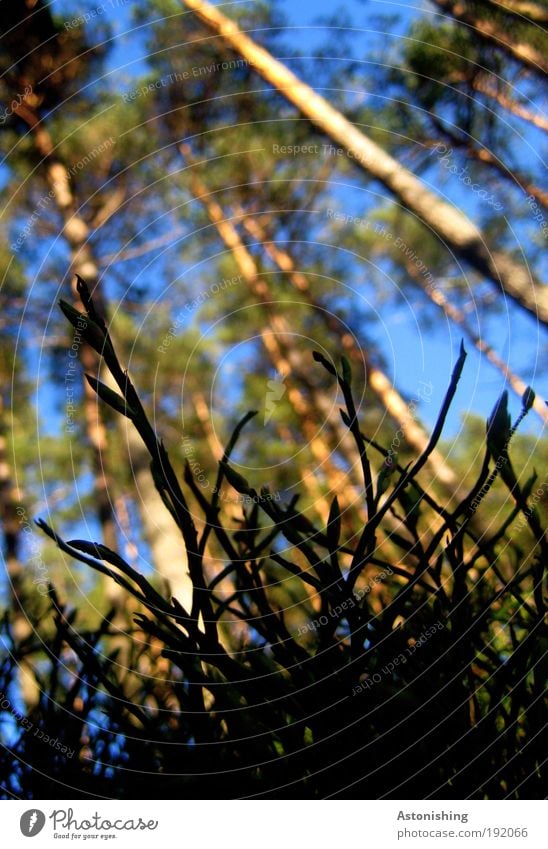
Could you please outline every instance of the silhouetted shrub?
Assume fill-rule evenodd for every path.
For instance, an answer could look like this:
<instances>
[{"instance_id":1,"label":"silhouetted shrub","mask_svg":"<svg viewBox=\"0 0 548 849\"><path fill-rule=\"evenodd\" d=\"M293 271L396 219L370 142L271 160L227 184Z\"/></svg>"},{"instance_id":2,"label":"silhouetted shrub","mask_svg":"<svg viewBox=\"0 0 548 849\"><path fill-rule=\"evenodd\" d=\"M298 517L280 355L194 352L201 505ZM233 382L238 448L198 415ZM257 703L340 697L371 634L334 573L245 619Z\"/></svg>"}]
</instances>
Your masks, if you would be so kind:
<instances>
[{"instance_id":1,"label":"silhouetted shrub","mask_svg":"<svg viewBox=\"0 0 548 849\"><path fill-rule=\"evenodd\" d=\"M488 422L484 460L473 488L453 507L443 507L418 484L417 476L438 441L464 365L465 351L461 352L427 450L408 469L400 468L394 455L361 433L353 398L350 369L343 358L340 372L319 354L314 357L337 381L346 403L341 413L361 456L366 521L348 535L335 497L326 528L314 527L297 508L297 497L284 504L264 488L257 491L232 468L229 459L242 429L254 416L250 412L237 426L219 466L216 484L208 500L188 465L183 483L177 478L164 445L152 429L133 384L120 366L107 330L83 282L79 282L85 315L62 303L63 312L101 356L120 393L89 377L101 400L131 420L149 451L155 484L184 538L194 592L189 611L174 598L165 597L116 553L95 542L63 539L42 521L37 522L62 551L118 583L132 600L125 625L112 610L96 631L80 630L77 613L50 588L49 601L54 630L18 644L6 614L2 628L6 651L0 675L3 717L11 713L12 739L1 752L4 794L33 798L77 798L95 795L120 798L259 797L282 798L540 798L542 794L540 747L545 646L543 584L547 544L536 508L527 505L535 479L519 487L508 452L510 438L533 402L532 391L525 392L521 417L511 426L504 394ZM41 701L26 719L15 713L9 698L18 662L34 655ZM500 528L485 531L478 523L477 508L498 475L510 490L515 506ZM220 493L228 483L246 498L239 527L230 529L223 524ZM507 532L520 513L535 539L528 553L517 550ZM286 574L300 599L297 616L280 605L278 583ZM212 578L203 567L208 546L223 554L224 565ZM237 638L219 626L226 618L243 623ZM385 458L378 475L371 473L372 451ZM199 531L193 513L197 504L203 516Z\"/></svg>"}]
</instances>

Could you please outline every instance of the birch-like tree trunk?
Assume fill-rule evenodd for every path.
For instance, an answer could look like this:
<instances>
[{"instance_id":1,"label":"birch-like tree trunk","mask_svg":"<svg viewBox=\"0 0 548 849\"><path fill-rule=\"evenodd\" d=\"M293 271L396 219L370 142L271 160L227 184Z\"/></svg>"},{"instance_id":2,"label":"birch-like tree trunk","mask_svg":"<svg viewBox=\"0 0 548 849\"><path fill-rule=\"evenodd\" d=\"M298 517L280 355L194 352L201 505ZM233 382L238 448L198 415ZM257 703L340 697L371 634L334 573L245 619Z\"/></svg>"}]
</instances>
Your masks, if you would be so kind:
<instances>
[{"instance_id":1,"label":"birch-like tree trunk","mask_svg":"<svg viewBox=\"0 0 548 849\"><path fill-rule=\"evenodd\" d=\"M251 293L264 308L266 321L271 328L261 327L259 331L265 348L274 368L287 382L287 396L299 420L302 431L312 454L318 462L331 490L337 493L342 502L348 505L356 503L357 494L348 483L347 476L336 467L331 459L332 449L320 432L316 418L318 412L322 413L335 436L335 443L349 464L352 476L360 466L359 455L328 399L308 384L306 396L300 389L296 381L306 381L306 367L299 352L292 347L285 346L282 340L291 333L287 319L273 308L275 300L265 280L260 274L256 263L233 224L225 215L221 206L212 196L203 182L193 170L190 176L191 192L203 204L222 241L230 251L239 270ZM190 160L191 153L188 145L180 145L181 152L185 159ZM291 380L290 375L298 380Z\"/></svg>"},{"instance_id":2,"label":"birch-like tree trunk","mask_svg":"<svg viewBox=\"0 0 548 849\"><path fill-rule=\"evenodd\" d=\"M368 385L379 400L381 405L402 431L408 444L416 450L421 455L429 443L429 437L420 423L410 412L408 405L381 368L373 364L367 352L358 348L354 339L350 333L344 331L338 319L319 304L312 294L310 283L306 275L296 269L293 259L287 251L280 248L269 240L260 222L255 217L245 216L243 220L244 227L263 247L265 251L280 270L287 274L289 279L296 290L303 295L330 332L337 338L342 350L349 359L359 366L365 366ZM457 485L456 475L446 462L440 452L436 448L430 456L428 464L439 482L452 489Z\"/></svg>"},{"instance_id":3,"label":"birch-like tree trunk","mask_svg":"<svg viewBox=\"0 0 548 849\"><path fill-rule=\"evenodd\" d=\"M548 8L532 0L502 0L491 0L491 5L498 7L501 11L505 12L512 11L518 16L527 18L532 22L538 24L548 24Z\"/></svg>"},{"instance_id":4,"label":"birch-like tree trunk","mask_svg":"<svg viewBox=\"0 0 548 849\"><path fill-rule=\"evenodd\" d=\"M73 301L76 307L81 306L76 287L76 274L87 280L92 289L96 289L99 277L89 244L89 228L81 216L77 214L68 171L55 153L54 145L49 133L32 107L23 101L17 108L17 113L29 127L46 179L64 223L64 235L70 247L73 273L72 284ZM84 380L84 411L87 436L92 449L92 466L94 478L94 496L96 503L98 519L101 527L104 544L115 551L117 545L116 523L111 500L112 483L109 477L106 454L107 443L106 430L99 411L96 395L88 383ZM95 351L84 341L78 348L78 354L84 373L97 374L98 358Z\"/></svg>"},{"instance_id":5,"label":"birch-like tree trunk","mask_svg":"<svg viewBox=\"0 0 548 849\"><path fill-rule=\"evenodd\" d=\"M118 425L127 450L123 460L130 463L136 488L135 497L147 542L150 548L154 567L161 576L169 582L172 592L186 609L191 609L192 584L187 571L186 551L178 528L166 509L154 484L149 468L150 458L135 429L119 416ZM30 127L47 181L50 186L64 225L63 233L71 249L72 272L81 276L88 284L99 303L103 300L100 285L100 271L90 245L90 228L79 212L73 193L68 169L56 153L51 137L35 113L25 103L19 107L20 115ZM107 471L106 443L107 439L106 429L102 421L98 397L84 380L87 433L93 448L93 462L95 478L95 492L105 545L115 550L117 546L116 526L112 504L112 477ZM97 373L98 359L93 349L84 344L79 351L84 372ZM109 593L117 589L109 587Z\"/></svg>"},{"instance_id":6,"label":"birch-like tree trunk","mask_svg":"<svg viewBox=\"0 0 548 849\"><path fill-rule=\"evenodd\" d=\"M19 551L21 540L21 524L18 518L17 508L21 506L21 497L14 483L12 470L8 456L8 441L6 436L7 430L2 399L0 395L0 518L4 536L3 557L6 573L10 586L10 590L15 602L14 609L16 632L16 637L27 636L29 632L28 624L19 607L19 597L23 574L23 567L19 557Z\"/></svg>"},{"instance_id":7,"label":"birch-like tree trunk","mask_svg":"<svg viewBox=\"0 0 548 849\"><path fill-rule=\"evenodd\" d=\"M533 45L525 41L520 41L514 34L514 27L510 26L503 29L497 19L488 13L490 9L486 8L486 17L479 16L469 3L458 0L430 0L443 11L450 15L457 21L473 28L475 34L483 40L494 45L513 59L521 63L530 69L542 75L548 73L548 58ZM501 3L488 2L485 6L491 6L501 12L515 16L516 22L526 22L523 15L510 9L504 9Z\"/></svg>"},{"instance_id":8,"label":"birch-like tree trunk","mask_svg":"<svg viewBox=\"0 0 548 849\"><path fill-rule=\"evenodd\" d=\"M478 227L460 210L447 202L354 125L266 50L258 45L216 7L203 0L183 0L184 5L194 12L227 45L246 60L251 67L302 113L316 127L344 151L357 166L386 186L399 202L437 235L457 257L464 260L482 275L489 279L509 298L544 324L548 324L548 291L532 275L526 266L504 251L489 248L487 239Z\"/></svg>"}]
</instances>

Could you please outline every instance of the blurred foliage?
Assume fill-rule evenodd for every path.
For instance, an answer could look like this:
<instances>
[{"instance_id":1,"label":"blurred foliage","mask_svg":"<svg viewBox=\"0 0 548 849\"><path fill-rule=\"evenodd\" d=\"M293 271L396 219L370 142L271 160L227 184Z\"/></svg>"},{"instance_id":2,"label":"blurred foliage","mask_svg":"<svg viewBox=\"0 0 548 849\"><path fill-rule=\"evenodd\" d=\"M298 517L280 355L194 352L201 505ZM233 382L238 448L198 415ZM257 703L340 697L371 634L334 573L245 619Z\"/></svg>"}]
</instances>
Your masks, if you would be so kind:
<instances>
[{"instance_id":1,"label":"blurred foliage","mask_svg":"<svg viewBox=\"0 0 548 849\"><path fill-rule=\"evenodd\" d=\"M112 611L93 629L81 625L77 611L50 587L48 612L39 631L20 643L12 636L9 614L4 617L2 636L5 649L0 684L11 741L2 754L4 793L40 799L54 787L56 798L90 798L96 794L121 798L326 798L542 798L542 761L536 740L543 722L542 697L545 678L544 571L548 546L539 521L545 507L533 493L544 484L537 477L505 494L511 517L494 521L487 534L477 536L473 518L504 468L519 462L524 443L508 458L509 431L495 454L487 445L475 479L456 505L441 506L416 483L426 453L405 469L396 463L388 484L371 475L369 454L391 455L363 435L355 414L350 368L343 359L340 370L316 354L346 398L342 416L362 455L367 522L344 537L336 498L326 527L313 526L299 511L296 498L277 501L255 473L250 483L236 470L231 458L241 429L252 426L253 414L247 414L236 428L218 468L217 492L205 495L188 464L181 484L112 348L107 332L88 303L88 337L101 352L126 404L125 411L149 449L155 481L185 540L194 589L192 611L160 593L118 554L97 543L63 539L42 520L39 525L67 556L105 574L125 589L131 599L121 620ZM23 728L15 706L14 675L18 663L31 657L41 696ZM461 350L434 433L435 444L454 395L467 355ZM236 519L226 517L224 495L229 489L248 499ZM387 560L377 532L385 525L401 553L397 561ZM506 401L503 397L487 427L491 447L497 442ZM204 559L211 546L223 554L214 574L207 577ZM515 527L533 536L524 548ZM527 399L513 431L527 413ZM480 450L478 429L471 449Z\"/></svg>"},{"instance_id":2,"label":"blurred foliage","mask_svg":"<svg viewBox=\"0 0 548 849\"><path fill-rule=\"evenodd\" d=\"M353 503L342 508L342 550L334 554L320 509L334 494L286 392L267 423L244 428L232 457L244 475L247 461L279 499L254 507L225 483L218 517L211 518L211 488L232 421L252 406L263 420L268 380L281 380L259 339L270 318L243 280L213 295L220 280L236 278L240 270L192 189L191 175L198 170L290 318L305 372L291 377L308 400L317 393L337 408L343 401L330 372L311 366L312 344L337 352L339 341L322 323L322 309L336 318L382 368L395 354L378 336L403 303L424 335L440 324L440 310L421 290L406 248L422 262L451 304L466 310L472 296L474 331L498 344L501 301L484 298L484 280L459 265L438 238L387 198L382 187L362 174L356 195L349 192L355 165L347 157L325 153L326 139L174 0L132 6L137 71L111 67L113 25L107 15L68 29L60 13L39 0L31 17L24 2L7 4L0 43L2 179L6 202L0 217L0 370L4 552L11 555L18 506L29 521L44 515L61 535L99 537L78 364L75 374L75 432L66 431L66 358L73 336L53 304L70 291L71 250L58 207L44 202L50 189L28 125L9 106L25 92L70 176L75 209L89 228L89 248L102 270L101 287L118 350L166 442L202 540L207 516L212 526L201 554L217 634L205 643L201 628L185 629L179 609L148 594L166 591L143 528L117 413L105 409L106 465L114 471L113 499L128 512L118 528L121 554L150 581L144 596L108 614L110 579L57 553L54 542L35 530L15 546L21 562L7 574L0 693L34 725L75 753L69 758L21 727L10 708L1 708L3 792L37 798L103 795L147 798L153 772L158 796L300 795L314 799L328 794L454 798L459 796L537 798L541 791L534 741L540 722L543 641L534 530L523 501L516 507L500 474L477 511L467 513L484 459L485 424L471 416L452 443L442 444L461 483L451 499L425 469L397 495L376 531L375 549L361 567L351 612L332 613L349 597L348 566L373 510L381 510L416 455L406 443L399 450L399 466L378 485L396 427L368 386L359 408L360 423L376 444L368 448L378 503L366 505L345 443L327 431L322 412L313 413L334 468L348 474ZM524 201L526 184L542 181L539 164L522 144L523 120L496 106L484 83L529 108L539 81L466 27L423 16L398 40L399 17L367 18L377 36L357 45L347 13L333 16L336 28L309 57L288 45L278 4L265 2L232 6L229 13L386 149L461 205L462 189L432 153L440 143L504 202L505 216L483 203L475 211L493 245L513 246L518 231L531 268L541 266L542 232ZM512 437L512 465L526 499L542 519L546 514L546 441L518 433ZM311 308L245 227L245 215L262 223L267 240L283 248L311 283L316 304ZM31 558L37 551L54 589L48 598L36 592ZM275 154L277 145L315 145L320 152L312 157ZM484 149L506 165L501 172L473 157ZM444 625L414 651L415 640L438 620ZM22 690L21 668L37 680L30 696ZM338 556L347 596L331 577ZM182 140L190 145L197 169L177 149ZM304 545L319 558L319 571L309 563ZM537 350L525 378L536 380ZM20 250L7 249L30 227ZM383 672L401 653L407 662ZM364 382L354 365L354 389ZM469 516L465 533L454 524ZM294 516L296 485L302 490ZM334 210L354 220L336 220Z\"/></svg>"}]
</instances>

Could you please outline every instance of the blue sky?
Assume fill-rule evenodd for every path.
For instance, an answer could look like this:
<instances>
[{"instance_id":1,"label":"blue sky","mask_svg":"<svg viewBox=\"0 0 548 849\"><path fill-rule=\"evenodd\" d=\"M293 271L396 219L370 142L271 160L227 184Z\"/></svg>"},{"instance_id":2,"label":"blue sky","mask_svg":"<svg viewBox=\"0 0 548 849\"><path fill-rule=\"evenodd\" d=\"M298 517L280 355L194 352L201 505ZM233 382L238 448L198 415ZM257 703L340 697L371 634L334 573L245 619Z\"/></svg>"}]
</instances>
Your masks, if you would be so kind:
<instances>
[{"instance_id":1,"label":"blue sky","mask_svg":"<svg viewBox=\"0 0 548 849\"><path fill-rule=\"evenodd\" d=\"M429 380L434 388L431 404L423 404L419 411L426 424L432 425L447 384L452 365L457 356L461 335L459 329L449 325L442 319L426 329L415 322L412 311L403 306L389 315L383 315L378 327L369 329L370 334L379 341L387 357L390 372L398 388L413 397L421 380ZM541 338L536 338L537 330L531 319L512 308L507 315L501 313L481 325L483 331L487 328L489 338L517 372L532 382L537 390L548 395L548 382L535 359L544 351ZM505 385L501 375L476 352L470 343L465 343L469 356L456 404L450 415L446 434L458 433L461 414L469 410L486 417ZM326 30L316 23L324 16L336 17L337 5L327 0L307 0L297 3L279 0L277 7L285 14L288 24L283 36L288 45L305 57L311 56L326 41ZM114 27L115 37L114 48L109 56L110 84L131 86L133 80L146 70L141 34L131 30L130 15L133 3L117 6L114 14L107 10L106 15ZM353 47L362 53L380 37L372 34L378 23L373 16L398 13L402 20L395 30L403 32L412 19L423 12L427 4L417 3L395 3L388 0L349 1L338 7L343 10L341 18L350 18L356 29L349 37ZM458 185L449 183L442 188L455 203L460 204L477 220L480 210ZM52 5L67 19L98 7L94 1L79 4L77 8L64 0L56 0ZM360 212L360 194L349 189L338 192L341 207ZM533 414L527 426L534 432L540 432L540 427ZM362 177L357 172L351 177L358 186ZM518 412L518 401L512 397L512 411ZM439 180L433 171L432 179L439 189ZM229 15L232 4L228 3L223 6ZM369 32L359 32L361 26Z\"/></svg>"},{"instance_id":2,"label":"blue sky","mask_svg":"<svg viewBox=\"0 0 548 849\"><path fill-rule=\"evenodd\" d=\"M367 327L367 334L384 352L390 374L398 388L410 399L424 398L423 385L431 386L431 398L418 403L419 416L428 428L433 426L448 384L451 371L459 351L461 331L441 318L427 326L416 321L411 305L384 310L375 326ZM392 31L394 44L413 18L423 13L426 3L396 3L389 0L348 0L339 7L330 0L278 0L276 5L286 16L288 26L284 33L285 43L303 57L310 59L326 40L326 30L316 23L321 16L337 17L336 8L342 9L341 19L350 18L357 29L347 36L353 47L363 55L367 47L374 47L381 42L371 15L398 14L402 20ZM548 397L548 378L546 366L546 342L532 320L514 307L482 320L482 331L517 373L532 383L537 391ZM466 341L469 356L455 403L449 415L444 437L449 440L458 436L463 414L472 413L487 417L504 387L503 377ZM146 72L146 53L143 48L142 34L132 30L130 16L134 3L116 5L121 0L114 0L116 13L105 13L114 31L114 45L107 61L111 76L101 84L127 90ZM41 415L41 435L57 434L64 425L64 411L59 409L59 394L55 404L45 365L38 362L43 327L37 330L36 345L29 356L31 368L41 379L36 398ZM481 209L457 182L441 185L435 168L427 176L438 190L447 191L448 198L464 208L477 221ZM97 8L100 0L89 0L75 4L66 0L55 0L52 7L67 20ZM336 199L344 211L360 216L362 194L350 187L337 190ZM83 520L72 522L72 535L99 539L100 532L94 517L89 523ZM525 149L525 158L540 149L540 134L531 130L523 130L531 149ZM90 475L75 476L72 491L90 492ZM538 418L531 414L522 429L538 436L542 431ZM149 551L141 540L138 566L145 571ZM78 584L85 591L92 577L82 567ZM510 392L510 406L514 419L519 411L519 401ZM357 170L351 177L356 187L368 183ZM142 261L145 274L162 267L160 262L147 267L148 256ZM6 184L8 170L0 165L0 189ZM230 364L234 367L242 353L235 345ZM39 513L48 519L46 492ZM28 268L29 281L38 271L38 263ZM233 4L227 3L224 10L229 14ZM230 398L225 394L226 409L230 407ZM52 246L43 244L44 256ZM221 394L224 373L220 368ZM38 439L37 452L42 448Z\"/></svg>"},{"instance_id":3,"label":"blue sky","mask_svg":"<svg viewBox=\"0 0 548 849\"><path fill-rule=\"evenodd\" d=\"M403 306L383 314L376 326L367 328L368 335L379 344L386 357L389 371L398 388L410 398L418 398L422 380L432 387L431 402L422 401L418 407L420 417L429 428L433 425L447 386L452 367L458 355L461 335L459 329L440 319L427 328L417 323L411 309ZM486 320L482 327L488 338L517 372L548 397L548 378L539 357L546 352L545 341L540 337L533 321L513 308ZM505 386L500 374L466 341L469 356L455 404L450 413L444 436L449 439L458 434L463 414L470 412L486 417ZM107 14L114 27L114 47L109 57L110 85L127 89L146 71L146 57L140 34L131 30L130 13L133 4L117 7L116 14ZM329 0L301 0L297 3L279 0L278 7L286 15L288 27L284 34L285 43L304 57L313 57L315 51L326 42L326 30L315 24L321 16L333 16L337 7ZM345 16L353 20L355 26L366 28L368 32L355 31L349 38L353 47L363 53L367 46L374 46L379 37L371 33L371 15L399 13L403 19L399 27L402 32L412 18L421 12L423 4L348 0L343 7ZM54 413L50 389L45 381L41 386L40 403L44 433L55 433L63 424L63 415ZM451 199L475 218L481 211L459 186L449 182L443 188ZM94 0L76 4L55 0L53 6L68 20L100 5ZM337 199L344 211L360 215L361 193L350 189L338 191ZM531 415L522 430L540 435L541 427L536 417ZM79 527L77 533L86 537L97 535L92 527ZM511 392L511 412L516 417L520 404ZM0 168L0 186L7 180L7 170ZM364 178L357 171L352 177L357 187ZM538 135L532 131L529 136L533 145L538 146ZM440 188L439 177L433 170L431 175L434 185ZM226 4L226 12L230 13L231 4ZM80 484L86 489L86 479Z\"/></svg>"}]
</instances>

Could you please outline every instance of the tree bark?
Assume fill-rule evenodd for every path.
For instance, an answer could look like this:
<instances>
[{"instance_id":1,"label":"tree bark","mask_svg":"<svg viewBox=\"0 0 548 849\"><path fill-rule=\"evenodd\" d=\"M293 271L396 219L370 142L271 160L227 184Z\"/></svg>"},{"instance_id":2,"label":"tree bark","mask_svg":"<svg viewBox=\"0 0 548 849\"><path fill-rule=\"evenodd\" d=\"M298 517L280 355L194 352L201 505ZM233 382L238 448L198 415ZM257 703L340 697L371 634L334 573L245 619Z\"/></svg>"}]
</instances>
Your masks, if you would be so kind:
<instances>
[{"instance_id":1,"label":"tree bark","mask_svg":"<svg viewBox=\"0 0 548 849\"><path fill-rule=\"evenodd\" d=\"M236 24L204 0L183 0L184 4L229 46L238 53L269 83L318 128L340 147L366 173L383 183L404 206L435 233L457 256L466 261L482 275L488 278L509 298L544 324L548 324L548 292L532 276L525 266L503 251L490 250L480 229L461 211L448 203L363 133L325 100L270 54L241 31Z\"/></svg>"},{"instance_id":2,"label":"tree bark","mask_svg":"<svg viewBox=\"0 0 548 849\"><path fill-rule=\"evenodd\" d=\"M76 273L89 282L92 290L97 288L99 276L88 242L89 228L83 219L76 211L68 170L56 155L51 137L33 109L23 102L16 110L28 126L33 136L36 152L40 156L46 179L54 195L54 200L64 222L64 234L71 249L72 271L72 291L74 304L78 309L81 305L76 288ZM84 411L87 436L92 449L92 466L94 478L94 492L97 505L97 514L105 544L114 551L117 547L116 521L111 500L112 483L109 477L106 454L107 442L106 430L99 411L97 395L84 379ZM97 375L99 361L94 350L84 342L79 345L78 353L84 372Z\"/></svg>"},{"instance_id":3,"label":"tree bark","mask_svg":"<svg viewBox=\"0 0 548 849\"><path fill-rule=\"evenodd\" d=\"M466 3L459 0L430 0L437 6L460 23L470 26L479 38L497 47L513 59L521 63L538 74L548 74L548 62L542 52L527 42L519 41L513 36L511 28L502 31L499 23L492 16L483 18L478 16ZM489 5L495 6L502 12L501 4L493 3Z\"/></svg>"},{"instance_id":4,"label":"tree bark","mask_svg":"<svg viewBox=\"0 0 548 849\"><path fill-rule=\"evenodd\" d=\"M30 631L28 623L20 607L19 597L21 589L23 573L23 566L19 557L19 551L21 540L21 523L18 517L17 508L21 506L21 494L14 483L12 470L8 455L7 427L5 421L5 413L0 395L0 516L4 536L3 557L11 592L15 603L14 608L16 637L28 636Z\"/></svg>"},{"instance_id":5,"label":"tree bark","mask_svg":"<svg viewBox=\"0 0 548 849\"><path fill-rule=\"evenodd\" d=\"M441 120L431 111L430 118L437 132L452 145L462 151L468 159L488 165L505 179L518 186L523 192L532 197L546 208L548 207L548 193L531 182L525 175L506 166L502 160L487 148L475 143L472 137L464 138L447 128Z\"/></svg>"},{"instance_id":6,"label":"tree bark","mask_svg":"<svg viewBox=\"0 0 548 849\"><path fill-rule=\"evenodd\" d=\"M150 470L150 456L131 422L124 417L119 417L119 433L125 447L124 454L130 467L133 481L133 494L142 523L143 535L152 555L152 564L160 578L168 582L172 593L187 611L192 609L192 583L188 572L186 552L182 536L172 517L166 508L154 484Z\"/></svg>"},{"instance_id":7,"label":"tree bark","mask_svg":"<svg viewBox=\"0 0 548 849\"><path fill-rule=\"evenodd\" d=\"M521 399L527 387L526 383L510 369L490 344L473 330L468 322L465 314L462 310L450 303L443 293L439 288L429 287L423 277L417 273L413 263L407 261L405 264L406 272L423 291L430 300L439 307L448 318L461 327L476 349L482 353L492 365L499 370L515 393ZM548 409L543 399L536 396L532 407L544 423L548 423Z\"/></svg>"},{"instance_id":8,"label":"tree bark","mask_svg":"<svg viewBox=\"0 0 548 849\"><path fill-rule=\"evenodd\" d=\"M149 457L133 426L126 427L127 419L118 416L118 425L134 475L138 495L137 504L155 568L162 577L169 581L173 593L185 607L192 596L192 584L187 572L186 551L178 528L166 509L153 481L149 468ZM102 300L99 269L89 243L90 231L88 225L78 212L71 185L68 169L56 154L49 134L39 119L26 105L21 105L22 116L33 132L37 151L40 155L47 180L54 194L54 199L64 222L64 233L71 250L73 272L87 281L99 304ZM106 429L100 415L99 400L88 383L84 380L87 433L93 448L94 484L105 546L117 550L116 524L111 501L112 479L106 468ZM98 357L88 345L82 345L79 353L85 372L97 374ZM114 601L118 601L117 588L109 586L108 591Z\"/></svg>"},{"instance_id":9,"label":"tree bark","mask_svg":"<svg viewBox=\"0 0 548 849\"><path fill-rule=\"evenodd\" d=\"M30 527L30 520L22 505L22 495L15 482L8 452L7 429L2 399L0 396L0 519L4 534L3 558L12 602L12 630L16 644L24 641L31 635L32 627L22 603L25 597L25 567L20 558L20 548L22 541L22 528ZM39 690L36 678L32 673L32 665L22 658L18 664L17 677L22 697L28 710L38 703ZM34 577L35 590L43 592L46 587L47 576L38 574Z\"/></svg>"},{"instance_id":10,"label":"tree bark","mask_svg":"<svg viewBox=\"0 0 548 849\"><path fill-rule=\"evenodd\" d=\"M419 422L411 417L408 405L380 367L374 365L366 352L358 348L351 334L343 330L341 324L336 317L322 307L313 296L308 278L296 269L293 259L287 251L281 249L273 242L268 240L267 235L258 220L254 217L243 215L243 224L250 234L258 241L280 270L287 274L295 289L305 296L307 301L323 321L326 327L337 339L345 354L360 367L365 366L368 385L396 424L401 428L409 445L421 455L427 446L429 437ZM457 478L452 469L448 466L440 452L436 449L431 454L428 464L439 482L452 489L457 485Z\"/></svg>"},{"instance_id":11,"label":"tree bark","mask_svg":"<svg viewBox=\"0 0 548 849\"><path fill-rule=\"evenodd\" d=\"M211 222L216 228L222 241L231 252L235 262L250 291L264 307L271 329L260 328L261 339L275 369L285 380L292 372L298 380L305 380L306 369L298 352L291 347L286 348L281 341L282 336L291 332L285 317L272 310L273 297L265 280L260 275L255 261L240 237L234 225L226 217L222 208L213 198L200 178L193 170L190 176L192 194L204 205ZM331 403L308 385L312 404L295 383L289 382L287 386L287 396L299 419L302 430L311 452L316 459L331 489L348 505L356 503L357 495L348 485L347 476L336 468L331 459L332 450L320 434L316 418L316 410L323 412L335 436L337 446L344 445L342 452L353 471L360 467L360 457L350 442L348 433L334 416ZM188 145L180 145L181 154L189 161L191 154Z\"/></svg>"},{"instance_id":12,"label":"tree bark","mask_svg":"<svg viewBox=\"0 0 548 849\"><path fill-rule=\"evenodd\" d=\"M502 11L515 14L520 19L526 18L533 23L538 24L548 24L548 8L544 7L537 3L530 0L504 0L504 3L499 0L490 0L491 5L498 7Z\"/></svg>"},{"instance_id":13,"label":"tree bark","mask_svg":"<svg viewBox=\"0 0 548 849\"><path fill-rule=\"evenodd\" d=\"M504 109L522 120L527 122L540 129L548 131L548 120L542 115L536 114L498 89L497 85L483 75L478 75L472 82L472 87L477 91L493 100Z\"/></svg>"}]
</instances>

